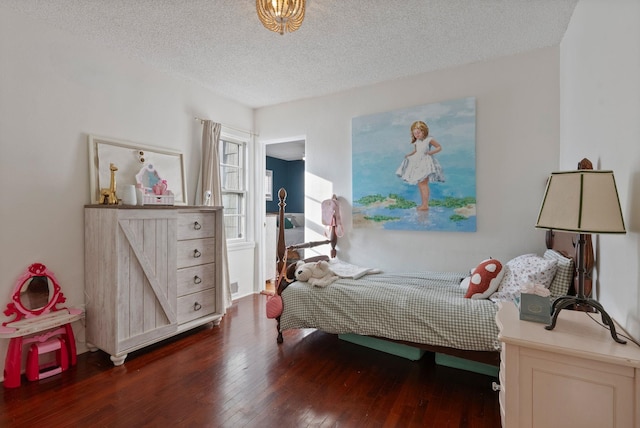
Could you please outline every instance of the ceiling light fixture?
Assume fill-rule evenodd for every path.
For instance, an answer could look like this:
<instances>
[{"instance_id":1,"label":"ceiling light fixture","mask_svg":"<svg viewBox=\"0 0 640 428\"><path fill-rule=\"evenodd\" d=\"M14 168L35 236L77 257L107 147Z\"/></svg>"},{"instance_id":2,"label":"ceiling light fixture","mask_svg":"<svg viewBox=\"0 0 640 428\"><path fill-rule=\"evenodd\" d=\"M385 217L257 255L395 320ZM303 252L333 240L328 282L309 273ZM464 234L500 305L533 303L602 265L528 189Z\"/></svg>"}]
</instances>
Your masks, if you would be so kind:
<instances>
[{"instance_id":1,"label":"ceiling light fixture","mask_svg":"<svg viewBox=\"0 0 640 428\"><path fill-rule=\"evenodd\" d=\"M256 0L256 7L258 16L264 27L272 31L277 32L282 35L286 32L291 32L295 31L301 26L305 13L305 0Z\"/></svg>"}]
</instances>

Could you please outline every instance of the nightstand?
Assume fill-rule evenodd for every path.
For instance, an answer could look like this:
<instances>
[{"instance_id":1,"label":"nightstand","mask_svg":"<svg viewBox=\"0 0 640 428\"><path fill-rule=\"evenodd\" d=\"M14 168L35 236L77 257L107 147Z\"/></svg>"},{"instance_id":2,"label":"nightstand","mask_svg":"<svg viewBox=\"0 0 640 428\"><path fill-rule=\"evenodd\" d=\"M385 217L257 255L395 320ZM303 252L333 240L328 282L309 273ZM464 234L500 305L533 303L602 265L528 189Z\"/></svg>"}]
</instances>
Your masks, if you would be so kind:
<instances>
[{"instance_id":1,"label":"nightstand","mask_svg":"<svg viewBox=\"0 0 640 428\"><path fill-rule=\"evenodd\" d=\"M586 312L574 311L561 311L555 330L547 331L544 324L519 320L519 311L512 302L500 303L496 321L500 330L499 338L502 343L500 374L500 405L503 428L552 428L557 427L604 428L640 427L640 347L631 342L625 345L614 342L608 330L595 323ZM591 314L596 320L601 321L598 314Z\"/></svg>"}]
</instances>

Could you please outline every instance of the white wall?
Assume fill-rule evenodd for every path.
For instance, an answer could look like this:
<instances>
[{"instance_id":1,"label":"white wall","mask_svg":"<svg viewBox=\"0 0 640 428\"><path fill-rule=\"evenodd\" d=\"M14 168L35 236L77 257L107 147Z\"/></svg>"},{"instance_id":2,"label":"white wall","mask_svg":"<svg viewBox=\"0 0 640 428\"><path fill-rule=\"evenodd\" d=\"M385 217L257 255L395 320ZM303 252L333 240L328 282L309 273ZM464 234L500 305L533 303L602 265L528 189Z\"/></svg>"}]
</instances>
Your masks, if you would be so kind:
<instances>
[{"instance_id":1,"label":"white wall","mask_svg":"<svg viewBox=\"0 0 640 428\"><path fill-rule=\"evenodd\" d=\"M598 0L581 0L575 10L561 45L561 137L560 168L575 169L577 162L585 156L594 163L594 168L614 171L627 231L626 235L601 235L595 237L596 265L595 275L598 297L607 312L620 323L636 338L640 338L640 309L639 276L640 243L638 235L640 231L640 0L617 0L614 5Z\"/></svg>"},{"instance_id":2,"label":"white wall","mask_svg":"<svg viewBox=\"0 0 640 428\"><path fill-rule=\"evenodd\" d=\"M306 135L306 199L305 212L307 219L319 223L318 201L328 198L334 193L346 199L346 204L351 208L351 121L353 117L470 96L476 97L477 119L476 151L477 155L477 233L414 232L352 229L350 209L342 213L347 229L346 235L339 240L339 257L359 265L378 267L388 270L451 270L466 271L488 256L505 260L526 252L543 252L545 234L534 227L547 175L558 167L559 133L559 48L547 48L519 55L473 64L362 88L330 96L263 108L256 111L255 124L261 141L275 140L294 135Z\"/></svg>"},{"instance_id":3,"label":"white wall","mask_svg":"<svg viewBox=\"0 0 640 428\"><path fill-rule=\"evenodd\" d=\"M56 274L69 305L84 305L84 246L83 205L90 202L87 134L94 134L179 150L185 152L189 203L194 202L199 162L201 126L193 116L208 118L243 129L252 129L253 111L235 102L224 99L194 84L172 78L134 60L129 59L7 10L0 8L0 193L2 201L0 205L0 308L8 303L17 277L33 262L42 262ZM241 282L239 291L253 290L253 265L245 263L240 273L231 272L231 280ZM250 248L243 254L232 253L229 261L252 259L254 250ZM6 339L0 342L0 365L4 366ZM75 325L82 352L84 333L80 325Z\"/></svg>"},{"instance_id":4,"label":"white wall","mask_svg":"<svg viewBox=\"0 0 640 428\"><path fill-rule=\"evenodd\" d=\"M468 96L477 97L477 166L478 232L467 234L432 232L417 233L351 229L349 212L344 213L348 233L339 241L340 256L355 263L393 270L418 269L467 269L484 257L506 258L543 248L543 233L533 228L547 174L559 168L573 169L578 159L587 156L599 167L615 171L628 230L627 236L602 236L597 241L597 283L604 306L636 336L640 336L638 277L640 210L638 159L640 152L640 110L639 3L635 0L619 0L614 9L597 0L580 0L560 50L549 48L367 87L335 95L260 109L255 112L256 130L263 142L304 135L307 142L307 214L317 219L317 202L335 193L351 203L351 118L362 115ZM193 202L198 171L200 126L192 116L208 117L242 129L251 129L253 111L193 84L169 77L135 61L0 8L0 196L4 203L0 205L0 305L7 303L19 274L32 262L40 261L55 271L70 305L84 304L83 205L89 202L87 133L95 134L180 150L186 154L189 201ZM254 292L253 247L230 253L231 281L240 282L238 296ZM3 366L7 341L0 341L0 362ZM82 343L84 336L81 326L74 326Z\"/></svg>"}]
</instances>

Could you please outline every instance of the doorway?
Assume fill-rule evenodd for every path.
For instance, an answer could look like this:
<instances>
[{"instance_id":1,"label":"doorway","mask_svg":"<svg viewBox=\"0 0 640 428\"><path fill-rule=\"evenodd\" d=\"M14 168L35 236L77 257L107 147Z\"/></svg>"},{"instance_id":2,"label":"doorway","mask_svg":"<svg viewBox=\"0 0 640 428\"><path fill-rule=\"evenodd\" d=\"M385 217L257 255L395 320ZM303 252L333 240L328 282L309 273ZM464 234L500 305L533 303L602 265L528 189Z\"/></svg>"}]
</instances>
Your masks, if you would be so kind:
<instances>
[{"instance_id":1,"label":"doorway","mask_svg":"<svg viewBox=\"0 0 640 428\"><path fill-rule=\"evenodd\" d=\"M262 265L265 274L264 291L267 295L275 292L276 262L276 251L278 228L278 190L283 187L287 191L285 229L285 240L288 245L304 242L305 221L304 217L305 139L293 139L288 141L281 141L270 143L265 143L265 163L266 169L265 182L271 181L272 185L271 192L266 189L265 235Z\"/></svg>"}]
</instances>

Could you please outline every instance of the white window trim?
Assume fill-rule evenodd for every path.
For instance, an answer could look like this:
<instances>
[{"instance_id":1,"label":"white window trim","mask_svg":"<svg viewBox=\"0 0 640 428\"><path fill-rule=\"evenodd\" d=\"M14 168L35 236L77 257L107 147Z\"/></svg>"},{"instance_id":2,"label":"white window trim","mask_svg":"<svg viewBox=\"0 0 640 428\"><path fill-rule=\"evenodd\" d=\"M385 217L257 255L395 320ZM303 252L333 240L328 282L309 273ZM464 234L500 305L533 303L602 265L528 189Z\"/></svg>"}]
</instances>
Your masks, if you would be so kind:
<instances>
[{"instance_id":1,"label":"white window trim","mask_svg":"<svg viewBox=\"0 0 640 428\"><path fill-rule=\"evenodd\" d=\"M255 244L249 241L248 215L249 181L249 139L230 134L222 131L220 137L220 142L225 141L236 143L243 147L243 164L242 169L244 170L243 185L243 190L239 191L227 191L222 188L222 194L229 193L241 194L243 197L243 214L238 216L242 222L243 237L239 238L227 238L228 250L233 248L234 250L246 248L251 248ZM228 217L232 216L225 213L223 217ZM224 165L221 160L220 167ZM220 146L218 150L220 154Z\"/></svg>"}]
</instances>

